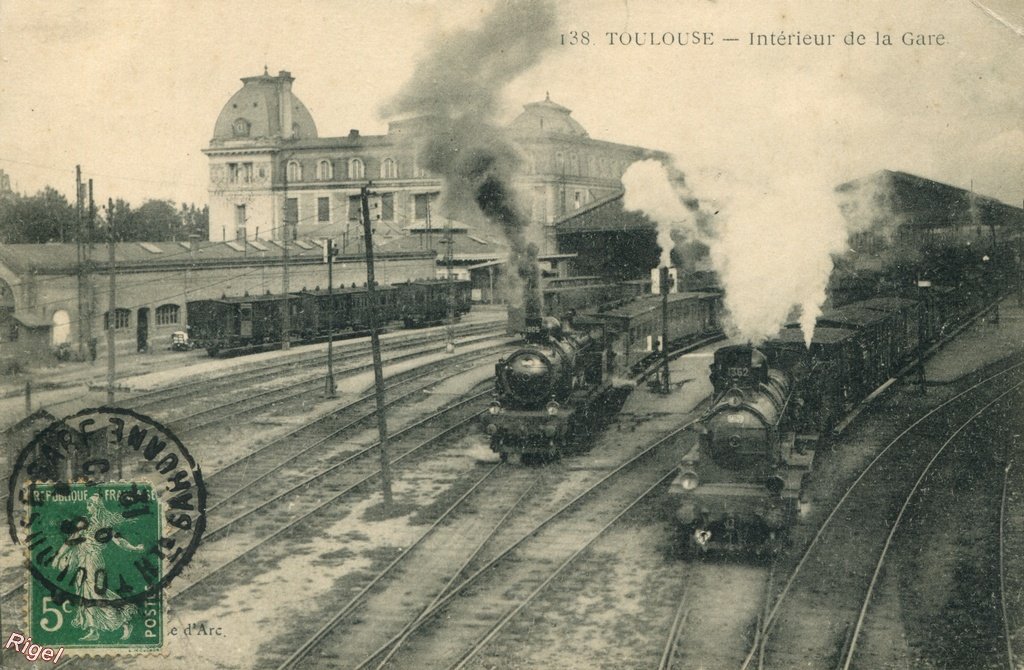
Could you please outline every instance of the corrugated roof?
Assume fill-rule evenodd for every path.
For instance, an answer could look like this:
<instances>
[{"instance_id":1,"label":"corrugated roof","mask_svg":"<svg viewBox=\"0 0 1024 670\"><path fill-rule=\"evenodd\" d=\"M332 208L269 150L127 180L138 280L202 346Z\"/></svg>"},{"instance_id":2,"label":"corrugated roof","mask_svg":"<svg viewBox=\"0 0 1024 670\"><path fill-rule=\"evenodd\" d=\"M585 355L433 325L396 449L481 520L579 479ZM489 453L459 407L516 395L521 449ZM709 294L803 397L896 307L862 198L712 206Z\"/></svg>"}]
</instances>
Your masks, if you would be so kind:
<instances>
[{"instance_id":1,"label":"corrugated roof","mask_svg":"<svg viewBox=\"0 0 1024 670\"><path fill-rule=\"evenodd\" d=\"M507 257L508 253L508 246L501 242L487 240L478 236L465 233L453 233L453 259L460 261L471 261L482 262ZM376 242L374 247L386 252L409 251L435 251L439 260L443 259L445 252L445 235L439 231L429 238L422 234L401 235ZM358 248L362 248L360 240Z\"/></svg>"},{"instance_id":2,"label":"corrugated roof","mask_svg":"<svg viewBox=\"0 0 1024 670\"><path fill-rule=\"evenodd\" d=\"M161 249L160 253L149 252L134 241L115 244L116 265L120 269L165 268L228 264L234 265L276 261L283 256L284 250L280 244L267 244L265 250L233 242L240 250L236 250L224 242L196 242L192 252L176 242L151 242L146 245ZM19 275L33 271L42 274L74 273L78 266L76 244L34 244L0 245L0 263ZM317 243L308 243L309 249L290 245L290 258L298 262L322 261L322 249ZM92 267L103 270L107 265L108 251L106 245L94 244L90 255ZM430 250L414 247L382 248L382 254L427 254ZM362 256L363 250L350 244L345 255Z\"/></svg>"}]
</instances>

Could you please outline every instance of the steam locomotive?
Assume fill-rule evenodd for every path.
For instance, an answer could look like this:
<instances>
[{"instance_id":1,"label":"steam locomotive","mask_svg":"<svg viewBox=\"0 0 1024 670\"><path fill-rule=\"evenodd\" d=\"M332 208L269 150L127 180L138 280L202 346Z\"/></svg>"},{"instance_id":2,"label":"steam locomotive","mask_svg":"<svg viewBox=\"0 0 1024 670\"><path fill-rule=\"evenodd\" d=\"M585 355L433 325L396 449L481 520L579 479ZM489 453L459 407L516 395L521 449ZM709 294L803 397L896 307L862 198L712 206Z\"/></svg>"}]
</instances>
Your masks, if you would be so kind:
<instances>
[{"instance_id":1,"label":"steam locomotive","mask_svg":"<svg viewBox=\"0 0 1024 670\"><path fill-rule=\"evenodd\" d=\"M695 424L696 442L684 457L668 493L677 503L676 517L683 526L688 553L711 550L780 550L806 502L806 490L817 445L852 407L907 364L924 345L938 338L944 329L981 305L977 302L957 302L955 310L939 303L887 297L854 303L821 314L809 346L797 324L789 324L776 337L757 346L737 345L717 349L709 374L714 389L711 404Z\"/></svg>"},{"instance_id":2,"label":"steam locomotive","mask_svg":"<svg viewBox=\"0 0 1024 670\"><path fill-rule=\"evenodd\" d=\"M581 430L592 424L593 416L611 388L610 376L606 374L606 360L600 330L584 333L565 328L555 317L528 317L526 321L526 345L495 365L495 400L487 411L485 430L491 437L491 448L500 454L503 462L511 452L521 454L524 460L551 458L561 453Z\"/></svg>"},{"instance_id":3,"label":"steam locomotive","mask_svg":"<svg viewBox=\"0 0 1024 670\"><path fill-rule=\"evenodd\" d=\"M613 380L626 380L655 357L662 344L662 297L644 296L599 307L563 322L553 317L530 317L525 319L524 346L495 365L495 399L483 417L484 430L490 438L491 448L505 460L509 454L519 454L527 461L548 459L586 446L585 439L602 418L615 410L615 389L629 389L629 384L613 384ZM672 348L719 331L720 294L714 293L673 293L667 297L668 337L667 347Z\"/></svg>"}]
</instances>

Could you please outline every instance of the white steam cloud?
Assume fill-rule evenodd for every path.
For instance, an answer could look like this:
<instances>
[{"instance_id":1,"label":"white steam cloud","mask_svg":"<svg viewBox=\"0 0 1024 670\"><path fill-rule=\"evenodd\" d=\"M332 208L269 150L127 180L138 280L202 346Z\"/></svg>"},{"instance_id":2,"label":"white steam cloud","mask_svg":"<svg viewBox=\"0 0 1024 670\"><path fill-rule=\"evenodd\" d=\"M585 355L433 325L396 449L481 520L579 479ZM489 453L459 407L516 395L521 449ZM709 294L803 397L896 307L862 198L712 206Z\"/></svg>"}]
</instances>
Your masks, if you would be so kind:
<instances>
[{"instance_id":1,"label":"white steam cloud","mask_svg":"<svg viewBox=\"0 0 1024 670\"><path fill-rule=\"evenodd\" d=\"M626 209L639 209L657 222L663 262L671 248L673 230L710 247L710 259L723 285L728 327L733 335L755 343L774 336L786 322L797 315L807 343L811 340L816 319L826 298L826 289L833 266L833 257L846 251L847 231L831 184L804 175L747 182L721 172L688 172L684 180L679 171L651 160L634 163L623 177ZM687 204L699 197L700 209L696 212Z\"/></svg>"}]
</instances>

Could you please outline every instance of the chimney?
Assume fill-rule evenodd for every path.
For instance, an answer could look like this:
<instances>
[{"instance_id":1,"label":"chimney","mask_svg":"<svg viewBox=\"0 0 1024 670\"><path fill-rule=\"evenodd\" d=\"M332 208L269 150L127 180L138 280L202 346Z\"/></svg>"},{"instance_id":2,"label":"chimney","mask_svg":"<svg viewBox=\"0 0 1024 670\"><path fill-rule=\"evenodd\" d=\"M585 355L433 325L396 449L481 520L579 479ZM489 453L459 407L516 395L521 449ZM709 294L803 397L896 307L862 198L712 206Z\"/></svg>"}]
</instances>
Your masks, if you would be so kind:
<instances>
[{"instance_id":1,"label":"chimney","mask_svg":"<svg viewBox=\"0 0 1024 670\"><path fill-rule=\"evenodd\" d=\"M358 129L350 129L348 136L349 139L358 139L360 135L360 133Z\"/></svg>"},{"instance_id":2,"label":"chimney","mask_svg":"<svg viewBox=\"0 0 1024 670\"><path fill-rule=\"evenodd\" d=\"M290 139L294 136L292 115L293 103L291 89L293 78L289 71L280 70L278 76L279 120L282 138L286 139Z\"/></svg>"}]
</instances>

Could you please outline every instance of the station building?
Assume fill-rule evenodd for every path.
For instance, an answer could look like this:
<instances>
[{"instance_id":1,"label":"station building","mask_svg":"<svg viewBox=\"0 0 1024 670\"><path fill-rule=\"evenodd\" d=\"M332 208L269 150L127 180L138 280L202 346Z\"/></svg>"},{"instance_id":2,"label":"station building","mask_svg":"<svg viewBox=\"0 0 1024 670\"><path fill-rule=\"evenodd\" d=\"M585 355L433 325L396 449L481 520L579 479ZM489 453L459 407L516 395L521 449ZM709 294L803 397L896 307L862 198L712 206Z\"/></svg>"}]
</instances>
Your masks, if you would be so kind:
<instances>
[{"instance_id":1,"label":"station building","mask_svg":"<svg viewBox=\"0 0 1024 670\"><path fill-rule=\"evenodd\" d=\"M356 129L343 136L321 137L308 109L293 92L294 77L286 70L274 75L265 74L242 78L242 87L227 101L215 124L213 136L205 152L209 159L210 241L283 239L286 229L295 237L330 237L341 240L352 235L352 229L360 225L360 188L372 179L375 195L372 206L377 229L398 231L427 224L432 204L439 199L443 181L425 169L418 153L428 125L418 118L391 121L385 135L363 135ZM530 104L503 131L520 156L519 171L513 178L522 211L543 230L541 254L557 252L555 222L565 214L622 191L621 175L634 160L662 155L644 148L593 139L566 107L547 98Z\"/></svg>"}]
</instances>

